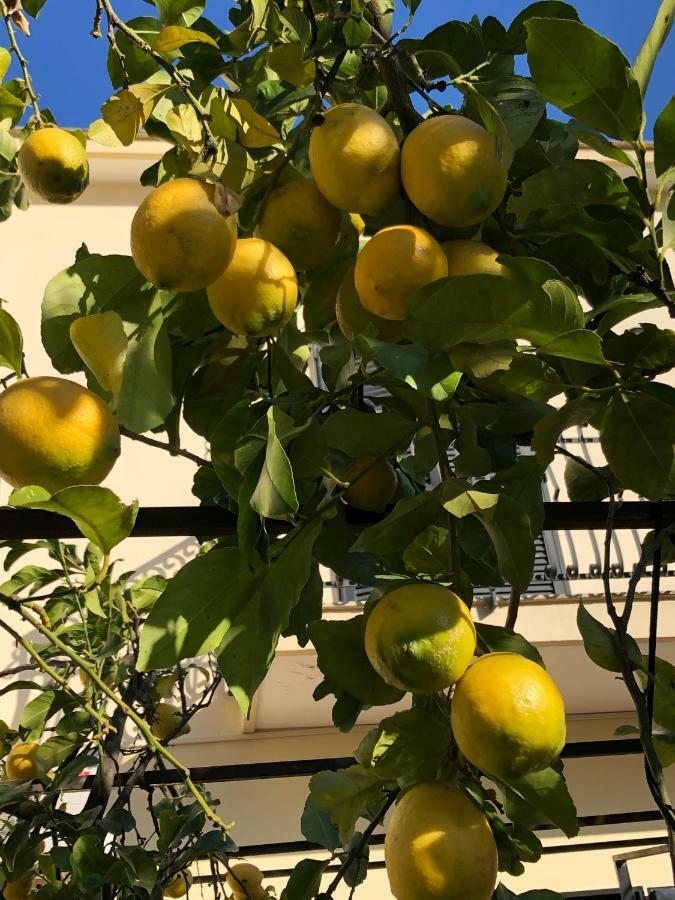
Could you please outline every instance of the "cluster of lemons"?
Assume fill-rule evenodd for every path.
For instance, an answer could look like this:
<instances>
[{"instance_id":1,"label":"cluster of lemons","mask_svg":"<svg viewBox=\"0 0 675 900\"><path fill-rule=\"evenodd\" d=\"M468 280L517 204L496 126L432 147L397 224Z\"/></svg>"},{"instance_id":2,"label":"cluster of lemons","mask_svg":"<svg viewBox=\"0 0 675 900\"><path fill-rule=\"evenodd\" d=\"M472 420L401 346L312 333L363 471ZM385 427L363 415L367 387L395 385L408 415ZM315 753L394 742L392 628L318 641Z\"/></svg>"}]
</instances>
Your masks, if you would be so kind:
<instances>
[{"instance_id":1,"label":"cluster of lemons","mask_svg":"<svg viewBox=\"0 0 675 900\"><path fill-rule=\"evenodd\" d=\"M441 585L413 584L388 592L374 607L366 623L365 646L370 663L388 684L416 695L451 690L451 726L454 743L463 757L482 774L507 783L548 767L563 749L566 735L564 702L554 681L540 665L518 654L505 652L490 653L474 658L477 634L468 608L456 594ZM497 848L486 816L455 784L440 782L419 784L405 793L396 807L387 828L385 843L386 865L392 891L397 900L490 900L497 877Z\"/></svg>"}]
</instances>

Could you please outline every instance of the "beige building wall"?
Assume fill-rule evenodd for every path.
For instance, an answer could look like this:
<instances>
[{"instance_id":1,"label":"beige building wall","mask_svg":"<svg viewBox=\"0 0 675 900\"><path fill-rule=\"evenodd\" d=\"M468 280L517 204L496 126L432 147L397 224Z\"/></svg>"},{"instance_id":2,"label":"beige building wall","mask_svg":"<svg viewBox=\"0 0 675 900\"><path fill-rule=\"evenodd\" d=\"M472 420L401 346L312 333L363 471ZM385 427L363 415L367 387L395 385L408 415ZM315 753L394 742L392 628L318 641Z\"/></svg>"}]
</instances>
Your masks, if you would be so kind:
<instances>
[{"instance_id":1,"label":"beige building wall","mask_svg":"<svg viewBox=\"0 0 675 900\"><path fill-rule=\"evenodd\" d=\"M39 337L40 305L45 284L53 275L73 262L75 251L83 241L93 252L129 254L129 223L145 191L138 183L139 174L165 151L158 141L139 140L131 147L116 151L90 146L92 185L76 204L59 208L36 201L27 213L16 212L2 227L3 266L0 272L0 295L21 324L26 340L27 364L31 375L52 371ZM330 699L315 703L310 695L321 678L312 649L301 649L293 640L283 640L268 678L256 698L250 721L244 721L231 697L222 689L209 709L199 714L190 735L177 741L178 754L189 766L349 756L367 729L391 710L370 710L350 735L341 735L331 726ZM548 668L566 696L570 741L611 739L617 726L633 722L628 697L620 681L593 666L584 653L575 622L578 596L571 596L569 584L558 585L568 596L525 600L517 627L540 648ZM662 837L657 823L644 825L602 826L584 830L572 843L554 830L542 834L548 853L520 879L502 879L518 893L535 887L566 891L617 887L612 855L636 840ZM307 778L213 785L225 818L236 821L233 837L242 846L302 840L300 818L307 792ZM626 756L588 760L570 760L565 768L581 816L652 809L639 757ZM188 505L196 502L191 493L193 464L124 438L122 456L106 483L125 500L139 499L142 505ZM188 539L129 539L118 550L129 568L170 574L195 553L195 541ZM563 567L573 552L582 571L589 571L595 552L590 533L560 534L554 549ZM632 865L635 885L664 886L671 881L665 855ZM675 610L670 596L664 592L660 624L660 654L675 662ZM361 900L386 900L389 896L384 870L375 866L367 883L356 892ZM12 721L31 694L20 692L0 697L0 717ZM490 624L504 624L504 603L496 600L479 603L476 616ZM633 633L644 646L648 631L648 603L641 597L635 607ZM262 857L259 863L268 870L290 869L298 857L288 854ZM22 660L17 648L2 633L0 651L6 666ZM626 560L635 559L638 535L624 533L618 538ZM191 449L204 453L203 440L184 429L184 444ZM598 579L588 578L578 584L586 597L600 591ZM354 616L359 607L331 605L330 616ZM590 612L604 619L604 602L595 595L588 600ZM210 896L208 888L193 887L190 896ZM0 482L0 503L7 497L8 487ZM371 858L381 862L383 850L376 846ZM562 485L562 472L557 469L552 483ZM280 892L285 879L271 881ZM561 853L570 843L580 849ZM659 319L658 312L640 318Z\"/></svg>"}]
</instances>

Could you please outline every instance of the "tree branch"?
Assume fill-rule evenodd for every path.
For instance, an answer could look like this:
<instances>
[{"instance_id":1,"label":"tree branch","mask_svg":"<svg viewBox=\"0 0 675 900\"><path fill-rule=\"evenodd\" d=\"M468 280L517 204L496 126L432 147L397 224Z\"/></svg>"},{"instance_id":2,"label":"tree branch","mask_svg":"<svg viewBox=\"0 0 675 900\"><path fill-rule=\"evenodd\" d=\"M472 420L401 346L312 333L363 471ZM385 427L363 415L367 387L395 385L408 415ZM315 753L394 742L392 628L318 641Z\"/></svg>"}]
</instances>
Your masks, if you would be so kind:
<instances>
[{"instance_id":1,"label":"tree branch","mask_svg":"<svg viewBox=\"0 0 675 900\"><path fill-rule=\"evenodd\" d=\"M127 438L170 453L173 456L179 456L187 459L199 466L213 468L212 462L208 460L179 447L175 447L168 443L151 438L146 435L138 434L120 426L120 433Z\"/></svg>"},{"instance_id":2,"label":"tree branch","mask_svg":"<svg viewBox=\"0 0 675 900\"><path fill-rule=\"evenodd\" d=\"M27 62L17 42L15 33L11 18L11 14L8 10L5 0L0 0L0 12L3 16L11 48L21 67L26 88L29 97L34 111L34 116L40 127L45 126L39 107L38 100L29 71Z\"/></svg>"}]
</instances>

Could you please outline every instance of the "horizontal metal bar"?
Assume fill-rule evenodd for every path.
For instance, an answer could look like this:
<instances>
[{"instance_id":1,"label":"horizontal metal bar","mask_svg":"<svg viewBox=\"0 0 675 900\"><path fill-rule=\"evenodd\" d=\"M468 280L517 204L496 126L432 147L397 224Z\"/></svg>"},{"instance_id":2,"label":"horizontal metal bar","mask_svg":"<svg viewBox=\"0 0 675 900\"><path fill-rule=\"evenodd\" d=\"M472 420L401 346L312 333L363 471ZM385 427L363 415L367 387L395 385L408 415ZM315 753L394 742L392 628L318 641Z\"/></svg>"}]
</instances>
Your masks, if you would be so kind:
<instances>
[{"instance_id":1,"label":"horizontal metal bar","mask_svg":"<svg viewBox=\"0 0 675 900\"><path fill-rule=\"evenodd\" d=\"M236 515L217 506L169 506L165 507L144 507L140 509L131 537L211 537L236 534ZM41 510L15 509L4 507L0 509L0 540L76 538L82 536L71 519ZM605 528L608 504L589 502L545 502L544 530L584 530ZM626 501L617 507L614 524L615 529L651 528L659 517L661 522L666 523L675 519L675 500L659 503L643 501ZM378 515L349 511L349 518L356 523L369 524L379 520ZM288 523L267 520L268 530L277 534L288 531Z\"/></svg>"}]
</instances>

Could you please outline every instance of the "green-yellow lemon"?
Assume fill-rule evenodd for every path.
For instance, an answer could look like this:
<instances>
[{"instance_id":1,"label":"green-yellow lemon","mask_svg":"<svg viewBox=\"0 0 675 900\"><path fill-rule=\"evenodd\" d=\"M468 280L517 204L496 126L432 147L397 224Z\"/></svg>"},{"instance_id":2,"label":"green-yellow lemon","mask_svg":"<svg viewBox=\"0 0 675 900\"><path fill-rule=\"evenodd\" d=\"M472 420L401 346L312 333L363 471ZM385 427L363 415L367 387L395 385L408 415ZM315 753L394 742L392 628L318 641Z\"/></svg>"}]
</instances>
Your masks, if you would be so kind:
<instances>
[{"instance_id":1,"label":"green-yellow lemon","mask_svg":"<svg viewBox=\"0 0 675 900\"><path fill-rule=\"evenodd\" d=\"M406 792L395 808L388 825L385 840L385 862L392 893L397 900L491 900L497 876L497 849L487 818L469 798L455 786L442 783L422 783Z\"/></svg>"},{"instance_id":2,"label":"green-yellow lemon","mask_svg":"<svg viewBox=\"0 0 675 900\"><path fill-rule=\"evenodd\" d=\"M73 381L50 376L21 379L0 395L0 476L15 487L36 484L52 492L74 485L98 485L106 478L120 453L120 434L114 415L106 403L97 395Z\"/></svg>"},{"instance_id":3,"label":"green-yellow lemon","mask_svg":"<svg viewBox=\"0 0 675 900\"><path fill-rule=\"evenodd\" d=\"M336 299L336 317L339 328L345 337L350 341L355 339L358 334L362 333L369 324L373 324L377 330L377 336L380 340L395 343L402 339L402 326L400 321L388 320L375 315L364 308L357 293L354 276L355 269L353 265L347 270L339 288Z\"/></svg>"},{"instance_id":4,"label":"green-yellow lemon","mask_svg":"<svg viewBox=\"0 0 675 900\"><path fill-rule=\"evenodd\" d=\"M144 277L159 288L183 292L195 291L207 287L221 275L232 259L237 241L236 219L231 213L218 211L215 201L216 197L214 185L191 178L178 178L162 184L145 197L135 213L131 228L131 250L135 264Z\"/></svg>"},{"instance_id":5,"label":"green-yellow lemon","mask_svg":"<svg viewBox=\"0 0 675 900\"><path fill-rule=\"evenodd\" d=\"M32 780L38 777L39 771L37 759L37 755L39 748L39 744L35 742L21 742L14 744L5 760L5 776L7 780Z\"/></svg>"},{"instance_id":6,"label":"green-yellow lemon","mask_svg":"<svg viewBox=\"0 0 675 900\"><path fill-rule=\"evenodd\" d=\"M448 262L448 276L463 276L485 274L510 277L510 270L505 266L497 261L499 253L482 242L470 240L453 240L440 244Z\"/></svg>"},{"instance_id":7,"label":"green-yellow lemon","mask_svg":"<svg viewBox=\"0 0 675 900\"><path fill-rule=\"evenodd\" d=\"M369 240L357 258L355 269L356 288L362 304L368 311L383 318L393 320L404 320L406 312L406 301L418 289L447 275L447 260L439 243L424 229L408 225L397 225L382 229Z\"/></svg>"},{"instance_id":8,"label":"green-yellow lemon","mask_svg":"<svg viewBox=\"0 0 675 900\"><path fill-rule=\"evenodd\" d=\"M563 699L554 681L543 668L531 660L514 653L493 653L481 657L471 666L455 688L452 704L452 729L459 748L465 757L482 772L507 781L547 767L559 754L564 747L566 735L565 712Z\"/></svg>"},{"instance_id":9,"label":"green-yellow lemon","mask_svg":"<svg viewBox=\"0 0 675 900\"><path fill-rule=\"evenodd\" d=\"M265 892L262 886L264 875L254 864L242 862L232 865L226 879L227 886L232 890L235 899L244 898L247 893L252 900L256 900L266 896Z\"/></svg>"},{"instance_id":10,"label":"green-yellow lemon","mask_svg":"<svg viewBox=\"0 0 675 900\"><path fill-rule=\"evenodd\" d=\"M507 173L500 160L492 137L482 126L463 116L442 115L426 119L408 135L402 148L401 171L404 188L412 203L427 217L437 223L452 227L467 227L484 221L498 206L506 193Z\"/></svg>"},{"instance_id":11,"label":"green-yellow lemon","mask_svg":"<svg viewBox=\"0 0 675 900\"><path fill-rule=\"evenodd\" d=\"M377 215L400 193L400 151L396 135L384 118L370 107L352 103L344 103L330 108L324 113L322 124L313 128L309 148L309 157L312 174L320 191L333 206L343 211Z\"/></svg>"},{"instance_id":12,"label":"green-yellow lemon","mask_svg":"<svg viewBox=\"0 0 675 900\"><path fill-rule=\"evenodd\" d=\"M365 511L381 512L388 506L392 499L397 487L397 478L395 470L389 461L370 458L363 458L356 461L345 473L342 480L349 482L354 482L344 494L344 499L350 506Z\"/></svg>"},{"instance_id":13,"label":"green-yellow lemon","mask_svg":"<svg viewBox=\"0 0 675 900\"><path fill-rule=\"evenodd\" d=\"M469 609L457 595L441 585L415 583L396 589L384 595L371 612L366 625L365 638L366 651L371 664L387 683L402 690L418 693L432 693L446 689L460 679L471 662L476 646L476 633Z\"/></svg>"},{"instance_id":14,"label":"green-yellow lemon","mask_svg":"<svg viewBox=\"0 0 675 900\"><path fill-rule=\"evenodd\" d=\"M179 898L186 895L189 887L189 882L187 877L182 872L163 889L163 896L166 898Z\"/></svg>"},{"instance_id":15,"label":"green-yellow lemon","mask_svg":"<svg viewBox=\"0 0 675 900\"><path fill-rule=\"evenodd\" d=\"M182 709L173 703L161 702L154 708L151 726L152 733L158 740L162 741L172 734L180 724L183 717ZM190 727L186 727L176 734L176 736L187 733Z\"/></svg>"},{"instance_id":16,"label":"green-yellow lemon","mask_svg":"<svg viewBox=\"0 0 675 900\"><path fill-rule=\"evenodd\" d=\"M208 288L207 293L211 309L218 320L235 334L262 337L276 333L289 321L296 307L298 296L298 286L296 273L288 258L274 245L260 238L249 238L238 241L233 260L223 275Z\"/></svg>"},{"instance_id":17,"label":"green-yellow lemon","mask_svg":"<svg viewBox=\"0 0 675 900\"><path fill-rule=\"evenodd\" d=\"M51 203L65 204L74 201L83 193L89 182L89 167L85 147L76 137L67 131L54 127L44 127L34 131L26 138L17 155L19 171L23 180L32 191Z\"/></svg>"},{"instance_id":18,"label":"green-yellow lemon","mask_svg":"<svg viewBox=\"0 0 675 900\"><path fill-rule=\"evenodd\" d=\"M341 213L327 201L311 178L299 177L291 180L274 190L266 204L256 234L279 248L288 258L296 270L305 271L323 263L331 253L339 237L341 225Z\"/></svg>"}]
</instances>

